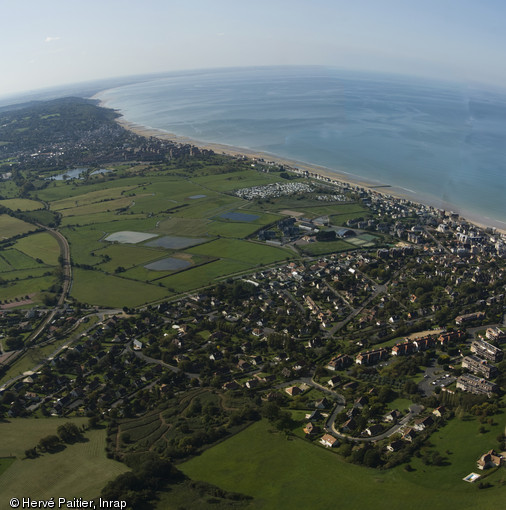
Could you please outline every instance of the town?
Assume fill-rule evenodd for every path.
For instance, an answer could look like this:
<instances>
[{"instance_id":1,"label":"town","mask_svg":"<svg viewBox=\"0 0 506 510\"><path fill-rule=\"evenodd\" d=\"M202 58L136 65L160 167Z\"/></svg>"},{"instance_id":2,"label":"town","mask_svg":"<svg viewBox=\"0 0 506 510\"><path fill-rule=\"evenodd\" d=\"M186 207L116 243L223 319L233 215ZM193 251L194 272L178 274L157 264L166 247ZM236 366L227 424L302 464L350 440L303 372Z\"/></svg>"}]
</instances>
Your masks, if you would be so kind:
<instances>
[{"instance_id":1,"label":"town","mask_svg":"<svg viewBox=\"0 0 506 510\"><path fill-rule=\"evenodd\" d=\"M506 362L502 357L506 334L505 293L506 281L506 236L497 231L477 226L452 213L271 162L218 156L226 162L221 174L229 178L242 171L247 179L270 179L275 182L246 186L228 180L230 195L256 209L242 208L221 217L220 228L237 229L235 223L261 221L278 199L282 217L272 215L248 229L244 242L254 249L284 249L282 255L219 273L214 281L179 288L166 284L171 294L159 294L139 305L110 306L76 295L79 275L103 273L117 279L134 271L126 264L121 270L101 253L104 240L86 257L76 251L78 224L70 214L60 230L69 234L71 256L59 255L62 268L73 267L81 273L59 272L60 284L73 278L74 287L55 285L53 302L35 304L30 295L4 301L0 313L1 362L0 412L5 419L37 417L86 418L88 428L106 427L106 456L123 462L131 456L155 452L161 458L180 463L264 419L279 433L330 450L346 462L381 470L403 465L407 473L420 458L424 466L444 466L451 463L450 447L435 447L437 431L460 420L476 420L478 433L487 445L476 456L470 453L462 466L466 479L484 488L500 479L504 452L504 392L506 388ZM205 171L214 154L188 146L178 146L126 134L111 127L96 131L107 149L93 163L102 165L112 161L143 162L136 180L159 170L163 159L192 173ZM63 144L59 155L53 145L36 150L23 146L17 166L9 162L6 184L16 181L25 199L40 200L48 182L27 186L22 176L43 159L48 173L66 169L69 152ZM44 454L63 440L41 441L27 446L27 456ZM1 213L18 221L33 222L32 213L9 209L7 196ZM32 235L50 234L61 209L45 209L54 215ZM118 211L124 215L140 201L140 194L132 205L119 197ZM189 201L168 210L166 202L159 209L167 216L188 206ZM192 252L192 260L209 255L204 244ZM73 199L64 207L86 207ZM114 133L114 142L107 146L107 133ZM79 156L72 151L72 164L79 163ZM235 229L229 243L238 243ZM0 254L13 248L6 242ZM204 266L217 262L197 259ZM138 268L131 281L140 281ZM224 242L222 231L214 242ZM206 195L191 195L193 202ZM500 431L491 439L489 430Z\"/></svg>"}]
</instances>

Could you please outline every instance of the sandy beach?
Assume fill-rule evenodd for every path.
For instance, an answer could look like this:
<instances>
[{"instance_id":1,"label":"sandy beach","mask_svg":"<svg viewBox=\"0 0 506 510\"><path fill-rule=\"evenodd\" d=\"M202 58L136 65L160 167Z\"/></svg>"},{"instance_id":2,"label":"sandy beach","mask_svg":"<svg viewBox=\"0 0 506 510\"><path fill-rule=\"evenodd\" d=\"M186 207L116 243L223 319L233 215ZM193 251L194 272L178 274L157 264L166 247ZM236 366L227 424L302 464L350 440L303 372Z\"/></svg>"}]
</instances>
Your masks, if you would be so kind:
<instances>
[{"instance_id":1,"label":"sandy beach","mask_svg":"<svg viewBox=\"0 0 506 510\"><path fill-rule=\"evenodd\" d=\"M412 202L429 206L442 210L457 212L469 222L481 228L493 227L502 234L506 234L506 223L476 215L468 211L464 211L449 203L429 197L423 196L409 190L386 183L362 179L342 169L336 170L308 163L277 156L273 154L249 150L249 149L222 144L204 142L175 134L170 132L134 123L121 116L116 121L125 128L141 136L148 137L153 137L184 144L190 144L203 149L210 149L217 153L235 156L245 156L251 159L262 159L295 168L303 170L346 183L352 186L357 186L383 195L408 200ZM99 99L101 107L110 108L106 102L95 96L91 99Z\"/></svg>"}]
</instances>

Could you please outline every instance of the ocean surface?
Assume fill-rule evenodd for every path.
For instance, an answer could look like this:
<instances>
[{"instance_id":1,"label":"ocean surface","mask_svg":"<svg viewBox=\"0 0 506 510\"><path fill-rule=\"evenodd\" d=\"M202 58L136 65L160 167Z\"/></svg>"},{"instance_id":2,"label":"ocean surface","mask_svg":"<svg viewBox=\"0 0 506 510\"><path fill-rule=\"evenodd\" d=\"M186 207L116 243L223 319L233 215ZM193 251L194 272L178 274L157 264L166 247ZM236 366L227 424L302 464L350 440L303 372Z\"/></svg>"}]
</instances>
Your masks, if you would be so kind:
<instances>
[{"instance_id":1,"label":"ocean surface","mask_svg":"<svg viewBox=\"0 0 506 510\"><path fill-rule=\"evenodd\" d=\"M352 72L323 67L282 67L278 68L246 68L183 72L103 91L98 96L108 106L119 110L128 121L201 141L242 147L349 173L359 180L400 188L414 198L505 229L506 222L506 93L457 83L441 83L406 77Z\"/></svg>"}]
</instances>

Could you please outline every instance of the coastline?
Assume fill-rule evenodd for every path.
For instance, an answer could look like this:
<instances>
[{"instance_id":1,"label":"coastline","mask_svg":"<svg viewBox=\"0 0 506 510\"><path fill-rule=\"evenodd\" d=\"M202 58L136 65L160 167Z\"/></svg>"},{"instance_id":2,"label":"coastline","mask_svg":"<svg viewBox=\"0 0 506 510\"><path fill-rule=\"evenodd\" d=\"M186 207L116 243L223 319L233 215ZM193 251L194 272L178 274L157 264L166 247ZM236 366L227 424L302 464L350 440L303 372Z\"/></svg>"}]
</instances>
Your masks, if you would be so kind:
<instances>
[{"instance_id":1,"label":"coastline","mask_svg":"<svg viewBox=\"0 0 506 510\"><path fill-rule=\"evenodd\" d=\"M323 177L337 180L352 186L363 188L370 192L377 193L384 196L407 200L417 204L432 207L436 209L456 212L468 222L473 224L482 229L493 228L500 234L506 235L506 223L466 211L460 210L456 205L422 195L416 192L382 182L365 179L347 172L341 169L336 170L309 163L278 156L277 155L224 144L205 142L172 133L164 130L143 125L127 120L121 112L117 110L120 116L115 120L124 128L144 137L154 137L177 143L188 144L204 149L213 150L214 152L237 157L244 156L251 159L262 159L313 173ZM100 98L100 92L91 98L98 101L101 107L110 108L105 101Z\"/></svg>"}]
</instances>

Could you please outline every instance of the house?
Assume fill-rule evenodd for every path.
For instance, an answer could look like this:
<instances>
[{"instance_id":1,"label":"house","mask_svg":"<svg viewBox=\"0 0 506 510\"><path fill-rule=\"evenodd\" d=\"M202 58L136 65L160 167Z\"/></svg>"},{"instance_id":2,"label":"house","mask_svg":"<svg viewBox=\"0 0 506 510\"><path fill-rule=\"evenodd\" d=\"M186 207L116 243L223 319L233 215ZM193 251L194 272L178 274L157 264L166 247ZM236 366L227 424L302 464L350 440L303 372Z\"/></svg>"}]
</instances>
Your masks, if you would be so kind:
<instances>
[{"instance_id":1,"label":"house","mask_svg":"<svg viewBox=\"0 0 506 510\"><path fill-rule=\"evenodd\" d=\"M311 422L308 422L304 428L303 431L304 431L306 435L311 435L317 433L319 429L316 425Z\"/></svg>"},{"instance_id":2,"label":"house","mask_svg":"<svg viewBox=\"0 0 506 510\"><path fill-rule=\"evenodd\" d=\"M332 388L334 388L339 385L340 378L339 376L333 376L326 384Z\"/></svg>"},{"instance_id":3,"label":"house","mask_svg":"<svg viewBox=\"0 0 506 510\"><path fill-rule=\"evenodd\" d=\"M347 355L343 354L339 354L339 355L332 358L327 365L326 368L333 371L340 370L345 368L351 365L353 361L351 357Z\"/></svg>"},{"instance_id":4,"label":"house","mask_svg":"<svg viewBox=\"0 0 506 510\"><path fill-rule=\"evenodd\" d=\"M242 359L240 359L237 365L238 369L244 372L245 371L247 371L251 369L251 365L246 361Z\"/></svg>"},{"instance_id":5,"label":"house","mask_svg":"<svg viewBox=\"0 0 506 510\"><path fill-rule=\"evenodd\" d=\"M392 410L384 416L384 420L388 422L393 422L398 420L402 415L398 410Z\"/></svg>"},{"instance_id":6,"label":"house","mask_svg":"<svg viewBox=\"0 0 506 510\"><path fill-rule=\"evenodd\" d=\"M497 455L494 451L495 450L491 450L486 453L480 457L480 458L477 462L478 469L482 470L494 467L497 467L501 465L503 458L501 455Z\"/></svg>"},{"instance_id":7,"label":"house","mask_svg":"<svg viewBox=\"0 0 506 510\"><path fill-rule=\"evenodd\" d=\"M143 345L139 340L135 339L133 342L133 349L138 351L142 349Z\"/></svg>"},{"instance_id":8,"label":"house","mask_svg":"<svg viewBox=\"0 0 506 510\"><path fill-rule=\"evenodd\" d=\"M358 407L353 407L346 412L348 413L346 413L349 418L351 418L360 414L362 413Z\"/></svg>"},{"instance_id":9,"label":"house","mask_svg":"<svg viewBox=\"0 0 506 510\"><path fill-rule=\"evenodd\" d=\"M471 321L485 318L485 313L483 312L475 312L477 313L472 313L458 316L456 317L455 322L457 325L461 325L467 322Z\"/></svg>"},{"instance_id":10,"label":"house","mask_svg":"<svg viewBox=\"0 0 506 510\"><path fill-rule=\"evenodd\" d=\"M463 339L465 339L466 335L463 331L459 330L455 331L443 333L438 337L438 341L439 341L441 345L446 345L457 341Z\"/></svg>"},{"instance_id":11,"label":"house","mask_svg":"<svg viewBox=\"0 0 506 510\"><path fill-rule=\"evenodd\" d=\"M395 440L387 446L387 450L391 452L394 452L398 451L402 448L403 444L403 442L399 440Z\"/></svg>"},{"instance_id":12,"label":"house","mask_svg":"<svg viewBox=\"0 0 506 510\"><path fill-rule=\"evenodd\" d=\"M238 383L235 381L230 381L225 383L224 383L222 387L225 390L234 390L239 388L240 387Z\"/></svg>"},{"instance_id":13,"label":"house","mask_svg":"<svg viewBox=\"0 0 506 510\"><path fill-rule=\"evenodd\" d=\"M345 432L351 432L357 428L357 424L353 417L351 418L345 422L342 427L342 430Z\"/></svg>"},{"instance_id":14,"label":"house","mask_svg":"<svg viewBox=\"0 0 506 510\"><path fill-rule=\"evenodd\" d=\"M403 440L410 442L414 441L412 440L416 437L416 433L412 428L408 428L410 429L407 429L402 437Z\"/></svg>"},{"instance_id":15,"label":"house","mask_svg":"<svg viewBox=\"0 0 506 510\"><path fill-rule=\"evenodd\" d=\"M440 406L433 410L432 414L433 414L438 417L443 417L446 412L446 408L444 406Z\"/></svg>"},{"instance_id":16,"label":"house","mask_svg":"<svg viewBox=\"0 0 506 510\"><path fill-rule=\"evenodd\" d=\"M305 417L310 421L318 421L322 419L323 417L323 416L319 410L316 410L311 413L306 415Z\"/></svg>"},{"instance_id":17,"label":"house","mask_svg":"<svg viewBox=\"0 0 506 510\"><path fill-rule=\"evenodd\" d=\"M326 408L330 407L330 403L325 397L315 402L315 408L318 409L328 409Z\"/></svg>"},{"instance_id":18,"label":"house","mask_svg":"<svg viewBox=\"0 0 506 510\"><path fill-rule=\"evenodd\" d=\"M253 389L257 387L259 383L258 379L253 379L246 381L245 386L249 389Z\"/></svg>"},{"instance_id":19,"label":"house","mask_svg":"<svg viewBox=\"0 0 506 510\"><path fill-rule=\"evenodd\" d=\"M372 425L365 430L368 435L371 436L375 436L379 434L383 431L383 427L382 426L378 424L373 424L375 425Z\"/></svg>"},{"instance_id":20,"label":"house","mask_svg":"<svg viewBox=\"0 0 506 510\"><path fill-rule=\"evenodd\" d=\"M412 353L416 351L416 347L414 343L408 340L405 341L397 344L392 347L392 349L391 353L393 356L406 355L412 354Z\"/></svg>"},{"instance_id":21,"label":"house","mask_svg":"<svg viewBox=\"0 0 506 510\"><path fill-rule=\"evenodd\" d=\"M368 404L368 398L364 396L360 396L356 401L355 400L354 407L363 408L364 406Z\"/></svg>"},{"instance_id":22,"label":"house","mask_svg":"<svg viewBox=\"0 0 506 510\"><path fill-rule=\"evenodd\" d=\"M333 436L329 434L325 434L320 440L320 443L325 446L331 448L338 445L338 439Z\"/></svg>"},{"instance_id":23,"label":"house","mask_svg":"<svg viewBox=\"0 0 506 510\"><path fill-rule=\"evenodd\" d=\"M298 395L302 393L302 390L297 386L293 386L285 388L285 392L289 395L293 397Z\"/></svg>"},{"instance_id":24,"label":"house","mask_svg":"<svg viewBox=\"0 0 506 510\"><path fill-rule=\"evenodd\" d=\"M413 428L418 431L421 431L430 426L434 423L434 422L433 418L429 415L429 416L416 420Z\"/></svg>"},{"instance_id":25,"label":"house","mask_svg":"<svg viewBox=\"0 0 506 510\"><path fill-rule=\"evenodd\" d=\"M357 364L370 365L377 363L382 360L386 359L388 356L388 349L380 349L360 353L356 356L355 361Z\"/></svg>"},{"instance_id":26,"label":"house","mask_svg":"<svg viewBox=\"0 0 506 510\"><path fill-rule=\"evenodd\" d=\"M413 341L413 343L418 351L424 351L430 349L435 348L436 344L436 339L431 336L427 336L425 337L418 338Z\"/></svg>"}]
</instances>

